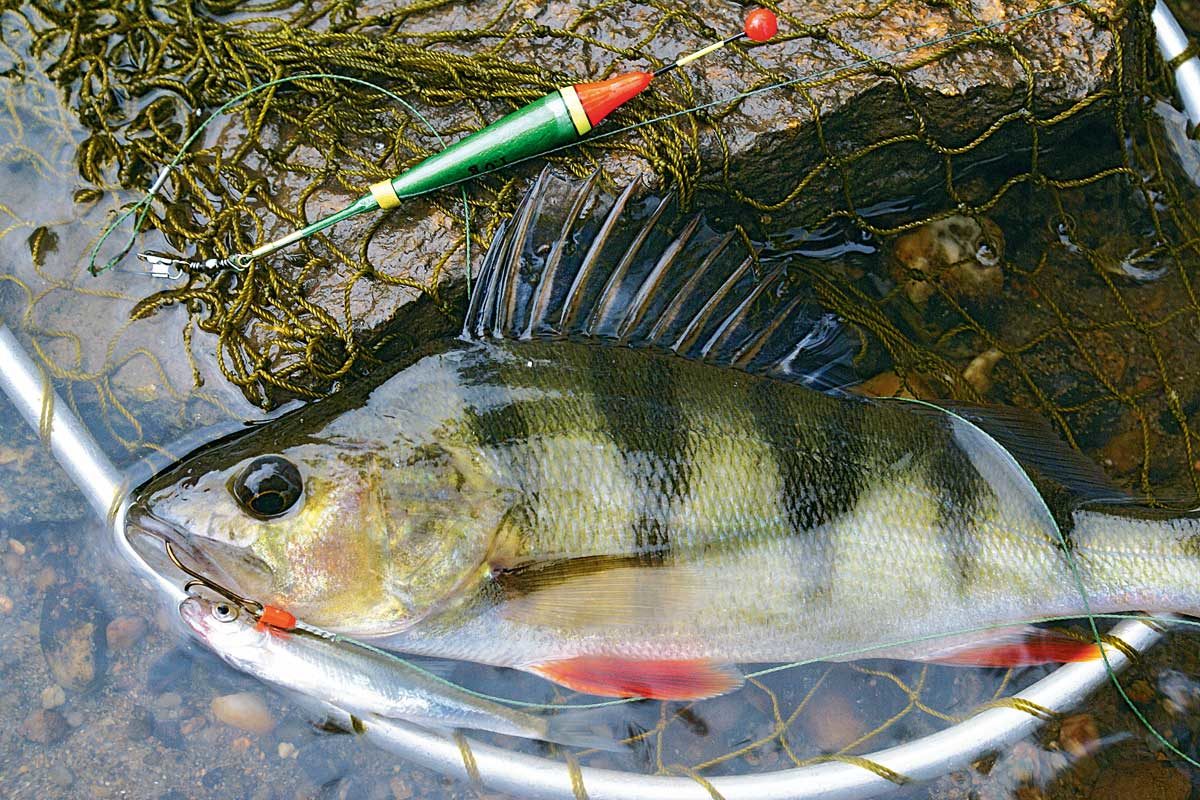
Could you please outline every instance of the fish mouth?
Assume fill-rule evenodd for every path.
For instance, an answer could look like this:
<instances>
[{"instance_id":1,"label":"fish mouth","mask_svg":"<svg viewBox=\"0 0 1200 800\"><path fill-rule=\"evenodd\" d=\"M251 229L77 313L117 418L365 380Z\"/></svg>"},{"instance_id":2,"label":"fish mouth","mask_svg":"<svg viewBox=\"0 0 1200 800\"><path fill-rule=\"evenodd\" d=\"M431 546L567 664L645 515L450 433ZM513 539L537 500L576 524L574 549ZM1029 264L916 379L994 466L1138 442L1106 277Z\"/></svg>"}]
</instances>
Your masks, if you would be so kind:
<instances>
[{"instance_id":1,"label":"fish mouth","mask_svg":"<svg viewBox=\"0 0 1200 800\"><path fill-rule=\"evenodd\" d=\"M181 618L197 637L206 642L208 641L209 628L206 622L207 613L204 604L198 597L188 596L179 604L179 613Z\"/></svg>"},{"instance_id":2,"label":"fish mouth","mask_svg":"<svg viewBox=\"0 0 1200 800\"><path fill-rule=\"evenodd\" d=\"M220 565L195 545L193 537L186 531L156 515L139 501L130 507L126 516L125 536L130 545L148 566L161 576L170 576L182 586L199 576L207 583L214 584L240 592L240 588L228 573ZM188 570L181 569L166 549L168 545L174 555Z\"/></svg>"}]
</instances>

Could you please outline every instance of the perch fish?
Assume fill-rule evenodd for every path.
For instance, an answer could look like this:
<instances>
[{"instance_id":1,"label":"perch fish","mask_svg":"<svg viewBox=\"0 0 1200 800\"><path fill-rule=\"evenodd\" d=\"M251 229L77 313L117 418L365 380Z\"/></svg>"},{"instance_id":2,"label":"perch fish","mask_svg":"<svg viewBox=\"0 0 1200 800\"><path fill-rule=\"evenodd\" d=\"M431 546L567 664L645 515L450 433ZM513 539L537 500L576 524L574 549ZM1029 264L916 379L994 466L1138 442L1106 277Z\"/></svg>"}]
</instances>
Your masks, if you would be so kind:
<instances>
[{"instance_id":1,"label":"perch fish","mask_svg":"<svg viewBox=\"0 0 1200 800\"><path fill-rule=\"evenodd\" d=\"M212 578L320 626L400 651L525 669L577 690L601 695L693 699L729 692L742 681L735 664L876 656L1001 666L1097 658L1094 644L1028 623L1046 617L1120 611L1200 611L1200 524L1195 516L1170 517L1131 503L1027 412L858 397L843 391L856 342L849 327L811 302L785 267L765 271L728 236L712 232L699 217L678 220L670 200L645 199L632 183L617 197L543 173L490 249L460 337L436 342L339 393L200 450L141 487L129 515L134 530L168 538Z\"/></svg>"}]
</instances>

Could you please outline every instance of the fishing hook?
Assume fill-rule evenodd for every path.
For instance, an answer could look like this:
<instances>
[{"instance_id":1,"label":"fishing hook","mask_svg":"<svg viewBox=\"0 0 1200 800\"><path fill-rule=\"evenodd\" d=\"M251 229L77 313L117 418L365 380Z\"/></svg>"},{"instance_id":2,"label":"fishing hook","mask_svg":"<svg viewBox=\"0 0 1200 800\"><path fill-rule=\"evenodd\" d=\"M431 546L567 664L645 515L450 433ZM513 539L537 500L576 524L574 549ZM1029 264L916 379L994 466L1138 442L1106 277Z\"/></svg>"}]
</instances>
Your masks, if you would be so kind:
<instances>
[{"instance_id":1,"label":"fishing hook","mask_svg":"<svg viewBox=\"0 0 1200 800\"><path fill-rule=\"evenodd\" d=\"M176 567L191 578L183 587L185 593L189 592L193 586L202 586L235 604L253 616L256 620L261 619L265 609L264 605L257 601L248 599L217 583L183 564L176 555L171 542L164 541L165 550L169 558Z\"/></svg>"},{"instance_id":2,"label":"fishing hook","mask_svg":"<svg viewBox=\"0 0 1200 800\"><path fill-rule=\"evenodd\" d=\"M227 269L243 273L249 266L254 257L249 254L235 254L224 258L194 259L186 259L150 251L137 253L137 258L150 266L149 275L175 280L183 276L186 272L195 271L214 272Z\"/></svg>"}]
</instances>

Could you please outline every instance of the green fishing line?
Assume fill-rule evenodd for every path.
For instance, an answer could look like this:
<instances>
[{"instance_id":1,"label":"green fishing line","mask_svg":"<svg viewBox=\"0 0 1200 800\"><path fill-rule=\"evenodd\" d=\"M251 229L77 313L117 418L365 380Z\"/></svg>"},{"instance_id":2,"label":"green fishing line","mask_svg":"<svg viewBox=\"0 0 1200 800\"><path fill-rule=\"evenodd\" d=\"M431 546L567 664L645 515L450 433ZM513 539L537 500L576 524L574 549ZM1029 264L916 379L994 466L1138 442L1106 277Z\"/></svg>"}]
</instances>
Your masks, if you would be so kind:
<instances>
[{"instance_id":1,"label":"green fishing line","mask_svg":"<svg viewBox=\"0 0 1200 800\"><path fill-rule=\"evenodd\" d=\"M278 78L254 86L236 95L221 105L204 120L183 143L144 196L133 205L119 214L103 231L89 252L88 268L91 275L97 275L114 267L131 251L150 211L150 206L169 175L182 161L191 145L209 125L239 103L261 91L288 83L309 79L326 79L360 85L379 92L400 105L427 127L442 148L446 148L446 142L428 119L410 103L386 88L367 80L329 73L313 72ZM136 214L133 229L121 249L101 267L95 266L99 250L122 222ZM471 249L470 216L467 193L465 187L461 191L465 237L466 277L468 296L470 292L471 270Z\"/></svg>"}]
</instances>

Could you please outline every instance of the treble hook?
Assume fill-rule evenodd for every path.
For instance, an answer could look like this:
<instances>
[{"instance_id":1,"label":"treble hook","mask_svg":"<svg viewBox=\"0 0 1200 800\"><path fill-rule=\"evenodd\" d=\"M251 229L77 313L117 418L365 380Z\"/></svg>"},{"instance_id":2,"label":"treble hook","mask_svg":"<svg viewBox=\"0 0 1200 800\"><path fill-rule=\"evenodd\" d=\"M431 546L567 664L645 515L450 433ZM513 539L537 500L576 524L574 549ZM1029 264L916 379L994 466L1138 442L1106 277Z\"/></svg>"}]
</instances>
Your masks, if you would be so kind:
<instances>
[{"instance_id":1,"label":"treble hook","mask_svg":"<svg viewBox=\"0 0 1200 800\"><path fill-rule=\"evenodd\" d=\"M171 541L164 541L166 553L174 565L191 578L183 587L185 594L194 586L202 586L236 604L256 619L261 619L265 608L262 603L244 597L220 585L203 575L184 565L175 554Z\"/></svg>"}]
</instances>

